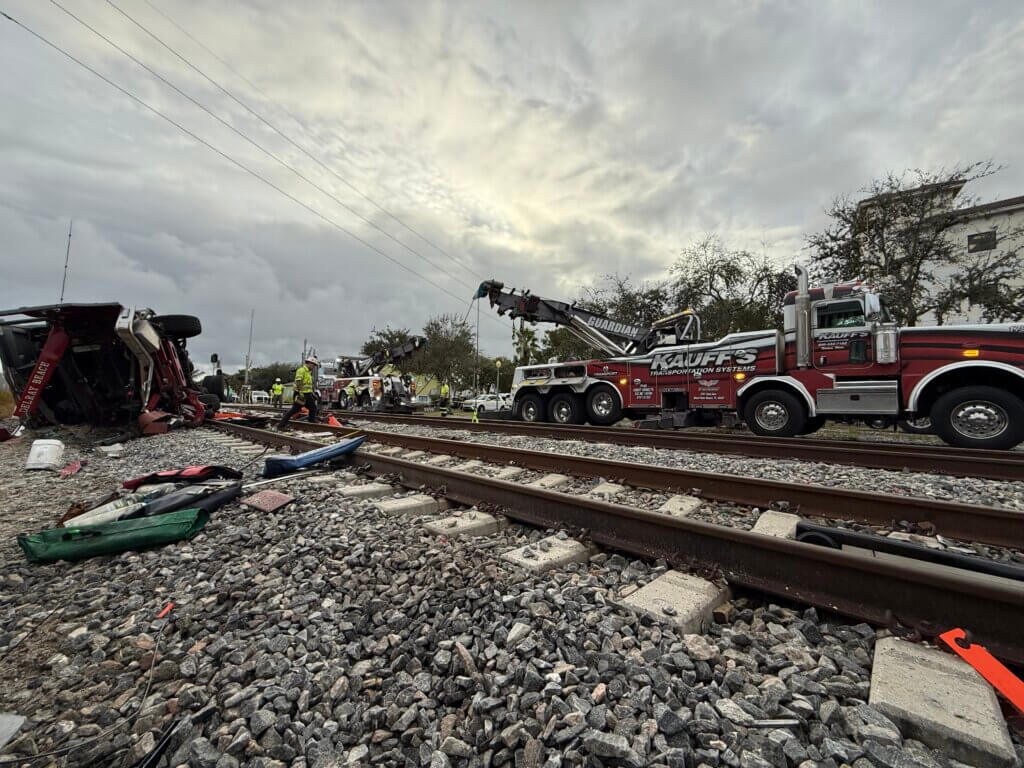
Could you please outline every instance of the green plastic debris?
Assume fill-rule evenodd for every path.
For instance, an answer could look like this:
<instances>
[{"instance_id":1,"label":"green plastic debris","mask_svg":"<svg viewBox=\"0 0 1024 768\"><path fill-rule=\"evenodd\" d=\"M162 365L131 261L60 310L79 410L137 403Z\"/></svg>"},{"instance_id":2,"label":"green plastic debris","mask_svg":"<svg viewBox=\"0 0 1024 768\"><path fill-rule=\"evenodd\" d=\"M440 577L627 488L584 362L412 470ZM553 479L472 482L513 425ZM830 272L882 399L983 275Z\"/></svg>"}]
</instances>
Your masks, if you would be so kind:
<instances>
[{"instance_id":1,"label":"green plastic debris","mask_svg":"<svg viewBox=\"0 0 1024 768\"><path fill-rule=\"evenodd\" d=\"M201 531L209 519L209 513L204 510L191 508L148 517L91 525L74 526L45 530L36 534L18 536L18 543L30 562L54 562L60 560L74 561L101 555L117 554L125 551L143 549L189 539Z\"/></svg>"}]
</instances>

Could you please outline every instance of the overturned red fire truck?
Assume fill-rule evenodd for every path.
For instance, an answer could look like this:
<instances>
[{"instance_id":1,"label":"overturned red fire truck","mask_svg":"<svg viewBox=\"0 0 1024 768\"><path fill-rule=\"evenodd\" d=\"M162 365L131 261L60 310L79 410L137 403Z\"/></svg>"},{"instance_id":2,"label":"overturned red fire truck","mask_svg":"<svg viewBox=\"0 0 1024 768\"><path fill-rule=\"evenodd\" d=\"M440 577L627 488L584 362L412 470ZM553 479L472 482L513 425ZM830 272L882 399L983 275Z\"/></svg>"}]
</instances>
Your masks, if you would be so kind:
<instances>
[{"instance_id":1,"label":"overturned red fire truck","mask_svg":"<svg viewBox=\"0 0 1024 768\"><path fill-rule=\"evenodd\" d=\"M1024 440L1024 322L930 327L898 327L890 320L882 296L858 282L809 287L806 271L797 266L798 289L784 298L784 328L730 334L714 342L701 341L699 318L689 311L666 317L649 328L614 321L566 303L504 289L502 282L484 281L477 292L503 315L562 326L607 355L605 359L541 364L517 367L513 383L513 416L524 420L610 425L625 417L652 417L661 428L744 421L756 435L785 437L813 433L829 419L852 417L888 421L930 418L934 432L950 445L983 449L1010 449Z\"/></svg>"},{"instance_id":2,"label":"overturned red fire truck","mask_svg":"<svg viewBox=\"0 0 1024 768\"><path fill-rule=\"evenodd\" d=\"M201 334L200 318L188 315L159 315L148 309L129 307L116 303L76 304L68 303L0 311L0 359L4 376L18 399L13 416L30 425L57 424L129 425L136 421L142 434L162 433L175 424L200 425L207 413L216 411L223 391L222 376L207 376L202 384L193 381L194 367L186 348L187 340Z\"/></svg>"}]
</instances>

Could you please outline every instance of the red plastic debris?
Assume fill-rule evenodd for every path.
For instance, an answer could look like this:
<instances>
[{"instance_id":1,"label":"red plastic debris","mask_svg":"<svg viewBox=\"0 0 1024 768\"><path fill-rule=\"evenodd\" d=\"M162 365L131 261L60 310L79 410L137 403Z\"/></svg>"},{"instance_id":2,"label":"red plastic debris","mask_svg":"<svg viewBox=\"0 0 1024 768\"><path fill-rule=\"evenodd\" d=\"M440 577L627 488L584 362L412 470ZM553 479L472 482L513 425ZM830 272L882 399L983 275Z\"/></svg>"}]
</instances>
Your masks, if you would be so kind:
<instances>
[{"instance_id":1,"label":"red plastic debris","mask_svg":"<svg viewBox=\"0 0 1024 768\"><path fill-rule=\"evenodd\" d=\"M962 628L955 628L944 633L939 636L951 649L969 664L1012 704L1019 712L1024 713L1024 682L1017 677L982 646L966 640L967 634Z\"/></svg>"},{"instance_id":2,"label":"red plastic debris","mask_svg":"<svg viewBox=\"0 0 1024 768\"><path fill-rule=\"evenodd\" d=\"M166 605L158 615L156 619L161 619L168 615L175 605L173 600Z\"/></svg>"},{"instance_id":3,"label":"red plastic debris","mask_svg":"<svg viewBox=\"0 0 1024 768\"><path fill-rule=\"evenodd\" d=\"M277 511L293 501L294 497L272 490L265 490L252 495L240 500L241 504L270 513Z\"/></svg>"},{"instance_id":4,"label":"red plastic debris","mask_svg":"<svg viewBox=\"0 0 1024 768\"><path fill-rule=\"evenodd\" d=\"M68 477L77 473L87 464L87 460L85 461L76 460L65 467L60 472L60 477L63 479Z\"/></svg>"}]
</instances>

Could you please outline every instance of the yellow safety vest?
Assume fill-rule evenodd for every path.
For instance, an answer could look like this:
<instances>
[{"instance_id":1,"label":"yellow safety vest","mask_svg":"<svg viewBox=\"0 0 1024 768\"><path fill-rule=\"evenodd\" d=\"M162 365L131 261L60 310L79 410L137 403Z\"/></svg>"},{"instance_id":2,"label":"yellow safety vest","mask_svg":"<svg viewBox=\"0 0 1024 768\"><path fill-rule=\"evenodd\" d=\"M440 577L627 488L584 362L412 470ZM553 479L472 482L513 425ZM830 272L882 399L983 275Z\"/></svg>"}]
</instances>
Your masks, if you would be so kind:
<instances>
[{"instance_id":1,"label":"yellow safety vest","mask_svg":"<svg viewBox=\"0 0 1024 768\"><path fill-rule=\"evenodd\" d=\"M274 383L271 388L271 393L274 395L279 395L283 394L283 385L279 383Z\"/></svg>"},{"instance_id":2,"label":"yellow safety vest","mask_svg":"<svg viewBox=\"0 0 1024 768\"><path fill-rule=\"evenodd\" d=\"M448 396L449 392L449 387L447 384L443 384L440 389L440 393L442 397L444 397Z\"/></svg>"},{"instance_id":3,"label":"yellow safety vest","mask_svg":"<svg viewBox=\"0 0 1024 768\"><path fill-rule=\"evenodd\" d=\"M304 394L312 391L312 378L309 369L304 365L298 368L295 373L294 386L294 392L297 394Z\"/></svg>"}]
</instances>

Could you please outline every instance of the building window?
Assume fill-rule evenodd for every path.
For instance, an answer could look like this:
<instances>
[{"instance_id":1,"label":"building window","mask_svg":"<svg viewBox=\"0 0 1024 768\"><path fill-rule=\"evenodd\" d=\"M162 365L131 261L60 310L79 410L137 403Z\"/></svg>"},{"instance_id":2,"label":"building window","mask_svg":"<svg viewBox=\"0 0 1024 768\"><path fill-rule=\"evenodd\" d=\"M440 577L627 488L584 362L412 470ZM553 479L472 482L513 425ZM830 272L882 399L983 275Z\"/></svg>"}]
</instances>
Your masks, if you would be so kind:
<instances>
[{"instance_id":1,"label":"building window","mask_svg":"<svg viewBox=\"0 0 1024 768\"><path fill-rule=\"evenodd\" d=\"M968 235L967 241L968 247L968 253L973 253L994 250L997 244L996 231L995 229L989 231Z\"/></svg>"}]
</instances>

